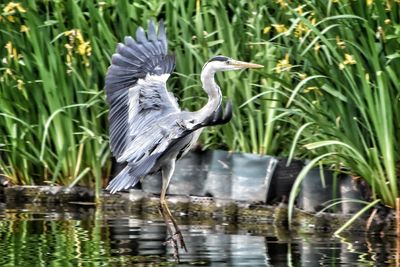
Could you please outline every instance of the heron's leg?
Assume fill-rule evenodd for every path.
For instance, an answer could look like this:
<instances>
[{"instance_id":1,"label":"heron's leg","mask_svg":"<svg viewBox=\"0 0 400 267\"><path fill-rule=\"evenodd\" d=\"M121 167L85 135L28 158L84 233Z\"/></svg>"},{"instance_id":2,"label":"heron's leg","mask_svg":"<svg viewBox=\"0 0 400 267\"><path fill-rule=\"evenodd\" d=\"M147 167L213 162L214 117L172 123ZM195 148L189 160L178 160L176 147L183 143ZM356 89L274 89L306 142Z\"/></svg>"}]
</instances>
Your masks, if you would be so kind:
<instances>
[{"instance_id":1,"label":"heron's leg","mask_svg":"<svg viewBox=\"0 0 400 267\"><path fill-rule=\"evenodd\" d=\"M160 205L159 210L166 224L168 232L172 237L173 233L173 232L170 227L168 218L170 213L169 212L166 202L165 198L167 189L172 176L168 177L167 176L167 170L169 170L171 167L167 166L162 169L162 188L160 198ZM172 171L168 171L168 172L174 173L173 172L173 170ZM175 167L173 166L172 165L172 170Z\"/></svg>"},{"instance_id":2,"label":"heron's leg","mask_svg":"<svg viewBox=\"0 0 400 267\"><path fill-rule=\"evenodd\" d=\"M171 159L168 164L164 165L162 168L162 187L161 191L160 200L161 204L165 206L168 211L169 215L171 214L167 206L166 200L165 199L167 190L173 174L174 173L175 165L175 159Z\"/></svg>"},{"instance_id":3,"label":"heron's leg","mask_svg":"<svg viewBox=\"0 0 400 267\"><path fill-rule=\"evenodd\" d=\"M166 193L167 190L175 168L175 159L171 159L168 164L164 165L162 169L162 180L163 178L160 200L160 207L161 213L167 212L163 216L165 215L169 218L173 225L175 229L175 233L171 233L171 237L173 240L175 236L177 236L181 246L186 252L187 250L183 237L179 228L168 207L167 203L165 199ZM165 221L165 216L164 219Z\"/></svg>"},{"instance_id":4,"label":"heron's leg","mask_svg":"<svg viewBox=\"0 0 400 267\"><path fill-rule=\"evenodd\" d=\"M178 263L180 260L178 248L177 240L171 237L175 236L174 235L174 232L171 226L170 225L169 220L166 213L165 213L161 204L160 203L159 211L164 220L167 229L168 235L169 236L166 241L165 243L164 241L164 245L169 244L171 244L174 250L174 257Z\"/></svg>"}]
</instances>

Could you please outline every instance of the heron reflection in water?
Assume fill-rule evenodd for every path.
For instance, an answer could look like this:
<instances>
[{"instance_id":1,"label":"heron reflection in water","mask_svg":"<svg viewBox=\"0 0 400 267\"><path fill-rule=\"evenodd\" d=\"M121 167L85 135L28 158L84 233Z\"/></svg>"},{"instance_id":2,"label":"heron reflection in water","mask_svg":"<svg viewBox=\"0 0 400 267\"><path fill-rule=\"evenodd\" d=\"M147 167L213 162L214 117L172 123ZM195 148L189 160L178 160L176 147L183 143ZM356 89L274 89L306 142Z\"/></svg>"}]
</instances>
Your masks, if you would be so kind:
<instances>
[{"instance_id":1,"label":"heron reflection in water","mask_svg":"<svg viewBox=\"0 0 400 267\"><path fill-rule=\"evenodd\" d=\"M204 107L197 111L192 112L181 110L174 95L167 90L166 83L175 66L175 56L168 53L168 42L163 23L159 23L157 33L154 24L150 20L147 35L140 26L136 32L136 38L126 37L123 44L118 44L106 77L105 87L107 99L109 106L110 144L112 153L118 163L127 163L126 167L109 183L107 190L113 193L132 187L147 175L162 171L162 185L159 210L167 226L169 236L166 242L174 247L174 255L179 261L178 245L186 251L186 246L181 232L167 205L166 198L166 192L174 172L176 160L185 155L196 142L203 128L209 126L227 123L232 118L232 105L229 100L223 109L221 91L214 79L215 73L219 71L238 70L249 68L262 68L262 65L238 61L225 56L216 56L212 58L205 64L201 73L201 80L204 90L208 95L208 101Z\"/></svg>"}]
</instances>

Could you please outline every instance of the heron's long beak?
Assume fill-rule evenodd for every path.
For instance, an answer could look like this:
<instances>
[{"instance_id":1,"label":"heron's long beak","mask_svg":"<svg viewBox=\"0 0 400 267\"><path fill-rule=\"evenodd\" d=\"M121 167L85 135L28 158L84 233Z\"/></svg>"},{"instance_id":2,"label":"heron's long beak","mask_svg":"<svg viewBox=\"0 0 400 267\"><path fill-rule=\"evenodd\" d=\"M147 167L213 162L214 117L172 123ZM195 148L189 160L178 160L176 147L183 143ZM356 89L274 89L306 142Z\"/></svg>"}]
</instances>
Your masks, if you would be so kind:
<instances>
[{"instance_id":1,"label":"heron's long beak","mask_svg":"<svg viewBox=\"0 0 400 267\"><path fill-rule=\"evenodd\" d=\"M231 60L230 64L237 67L242 68L262 68L265 66L258 64L252 63L240 61L235 60Z\"/></svg>"}]
</instances>

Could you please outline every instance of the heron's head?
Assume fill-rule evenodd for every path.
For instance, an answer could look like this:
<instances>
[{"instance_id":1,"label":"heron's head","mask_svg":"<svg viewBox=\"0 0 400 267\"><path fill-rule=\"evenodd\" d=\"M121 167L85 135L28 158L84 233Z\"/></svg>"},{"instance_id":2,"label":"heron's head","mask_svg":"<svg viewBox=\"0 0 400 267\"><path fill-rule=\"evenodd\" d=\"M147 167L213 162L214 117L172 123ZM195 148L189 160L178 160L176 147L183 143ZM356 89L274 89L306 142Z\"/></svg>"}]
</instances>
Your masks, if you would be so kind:
<instances>
[{"instance_id":1,"label":"heron's head","mask_svg":"<svg viewBox=\"0 0 400 267\"><path fill-rule=\"evenodd\" d=\"M263 68L263 65L240 61L224 56L217 56L213 57L204 65L203 70L207 69L212 72L223 71L233 70L237 70L249 68Z\"/></svg>"}]
</instances>

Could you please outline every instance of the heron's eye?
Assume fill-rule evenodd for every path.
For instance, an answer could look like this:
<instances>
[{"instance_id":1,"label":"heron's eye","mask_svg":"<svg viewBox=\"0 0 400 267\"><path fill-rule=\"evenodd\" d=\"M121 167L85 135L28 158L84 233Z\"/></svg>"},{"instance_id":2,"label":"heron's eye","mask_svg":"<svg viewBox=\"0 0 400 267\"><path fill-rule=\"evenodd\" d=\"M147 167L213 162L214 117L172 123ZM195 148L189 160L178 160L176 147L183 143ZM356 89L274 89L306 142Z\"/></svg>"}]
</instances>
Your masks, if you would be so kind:
<instances>
[{"instance_id":1,"label":"heron's eye","mask_svg":"<svg viewBox=\"0 0 400 267\"><path fill-rule=\"evenodd\" d=\"M227 60L226 63L228 65L230 65L232 63L231 60Z\"/></svg>"}]
</instances>

